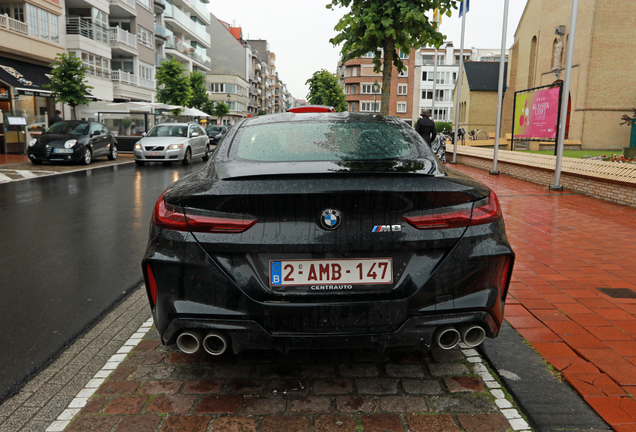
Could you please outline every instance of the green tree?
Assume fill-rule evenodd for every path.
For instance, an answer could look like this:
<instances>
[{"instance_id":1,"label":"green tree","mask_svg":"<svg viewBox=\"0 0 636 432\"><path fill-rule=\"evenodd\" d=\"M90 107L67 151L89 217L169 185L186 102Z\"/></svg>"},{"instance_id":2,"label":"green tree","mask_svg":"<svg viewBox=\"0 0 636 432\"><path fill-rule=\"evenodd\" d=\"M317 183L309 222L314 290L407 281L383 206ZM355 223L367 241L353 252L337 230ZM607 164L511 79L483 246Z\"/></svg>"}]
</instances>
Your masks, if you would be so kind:
<instances>
[{"instance_id":1,"label":"green tree","mask_svg":"<svg viewBox=\"0 0 636 432\"><path fill-rule=\"evenodd\" d=\"M185 75L185 67L174 58L162 61L158 68L155 78L157 83L157 98L159 102L172 105L187 106L191 96L192 90L189 77Z\"/></svg>"},{"instance_id":2,"label":"green tree","mask_svg":"<svg viewBox=\"0 0 636 432\"><path fill-rule=\"evenodd\" d=\"M187 106L193 108L202 109L205 103L209 100L207 92L205 85L205 75L200 72L196 71L191 73L189 78L192 94Z\"/></svg>"},{"instance_id":3,"label":"green tree","mask_svg":"<svg viewBox=\"0 0 636 432\"><path fill-rule=\"evenodd\" d=\"M215 114L214 113L215 101L213 101L209 99L207 99L207 101L202 105L200 109L204 112L210 116L214 116Z\"/></svg>"},{"instance_id":4,"label":"green tree","mask_svg":"<svg viewBox=\"0 0 636 432\"><path fill-rule=\"evenodd\" d=\"M451 9L456 7L461 0L332 0L326 7L332 9L337 6L350 8L350 12L341 18L335 28L339 33L329 41L334 45L342 45L341 49L342 61L358 58L369 52L375 52L374 69L376 73L382 72L382 90L380 114L388 115L392 72L391 65L395 65L399 73L405 69L398 52L409 53L411 49L418 49L423 46L431 46L440 47L445 38L438 30L438 24L428 19L425 13L438 9L441 14L451 15Z\"/></svg>"},{"instance_id":5,"label":"green tree","mask_svg":"<svg viewBox=\"0 0 636 432\"><path fill-rule=\"evenodd\" d=\"M337 112L347 111L347 105L346 98L335 74L334 74L323 69L314 73L311 78L305 82L309 87L308 101L312 104L333 106Z\"/></svg>"},{"instance_id":6,"label":"green tree","mask_svg":"<svg viewBox=\"0 0 636 432\"><path fill-rule=\"evenodd\" d=\"M87 105L90 101L85 95L94 88L86 84L85 77L86 68L81 60L73 54L68 55L61 53L56 56L56 60L51 63L53 68L51 74L50 84L43 85L50 89L56 101L64 103L71 107L71 115L72 119L76 119L76 105Z\"/></svg>"},{"instance_id":7,"label":"green tree","mask_svg":"<svg viewBox=\"0 0 636 432\"><path fill-rule=\"evenodd\" d=\"M452 124L449 122L435 122L435 124L437 132L444 133L450 133L452 130Z\"/></svg>"},{"instance_id":8,"label":"green tree","mask_svg":"<svg viewBox=\"0 0 636 432\"><path fill-rule=\"evenodd\" d=\"M230 109L229 105L224 102L220 101L222 102L216 102L216 103L213 110L213 115L217 117L218 119L219 124L221 124L222 118L226 116L230 113Z\"/></svg>"}]
</instances>

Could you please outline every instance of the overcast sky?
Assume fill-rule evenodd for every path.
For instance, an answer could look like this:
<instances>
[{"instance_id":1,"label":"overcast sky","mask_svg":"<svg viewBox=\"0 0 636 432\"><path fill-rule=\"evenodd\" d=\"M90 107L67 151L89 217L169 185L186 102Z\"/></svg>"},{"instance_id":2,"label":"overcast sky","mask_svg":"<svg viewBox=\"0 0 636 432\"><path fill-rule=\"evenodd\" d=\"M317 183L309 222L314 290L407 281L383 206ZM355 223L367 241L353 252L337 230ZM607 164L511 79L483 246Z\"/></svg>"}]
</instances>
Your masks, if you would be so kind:
<instances>
[{"instance_id":1,"label":"overcast sky","mask_svg":"<svg viewBox=\"0 0 636 432\"><path fill-rule=\"evenodd\" d=\"M276 54L276 66L279 76L286 84L293 97L305 100L309 89L305 84L315 71L322 69L335 73L339 56L339 47L334 47L328 40L336 35L334 28L338 21L346 13L345 9L326 10L327 0L210 0L208 8L216 17L233 25L241 27L245 39L266 39L270 44L270 50ZM504 0L472 0L470 10L466 17L466 31L464 48L501 48ZM510 5L506 46L510 47L513 42L513 36L526 4L527 0L510 0ZM461 36L461 20L456 11L452 18L443 17L441 31L459 49Z\"/></svg>"}]
</instances>

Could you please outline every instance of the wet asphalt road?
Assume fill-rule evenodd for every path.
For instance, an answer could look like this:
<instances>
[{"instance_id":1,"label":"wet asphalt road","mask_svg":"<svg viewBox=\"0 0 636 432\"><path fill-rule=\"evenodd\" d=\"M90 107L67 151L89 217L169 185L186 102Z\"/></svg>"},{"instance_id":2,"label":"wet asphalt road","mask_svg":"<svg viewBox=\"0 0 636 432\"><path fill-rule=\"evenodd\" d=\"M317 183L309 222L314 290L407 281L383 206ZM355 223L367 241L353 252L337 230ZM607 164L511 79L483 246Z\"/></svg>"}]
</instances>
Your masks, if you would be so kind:
<instances>
[{"instance_id":1,"label":"wet asphalt road","mask_svg":"<svg viewBox=\"0 0 636 432\"><path fill-rule=\"evenodd\" d=\"M71 340L96 320L126 293L138 286L142 282L141 261L146 246L150 216L157 198L166 187L179 178L202 168L205 164L198 159L191 166L151 164L139 168L132 163L0 185L0 330L0 402L43 366Z\"/></svg>"}]
</instances>

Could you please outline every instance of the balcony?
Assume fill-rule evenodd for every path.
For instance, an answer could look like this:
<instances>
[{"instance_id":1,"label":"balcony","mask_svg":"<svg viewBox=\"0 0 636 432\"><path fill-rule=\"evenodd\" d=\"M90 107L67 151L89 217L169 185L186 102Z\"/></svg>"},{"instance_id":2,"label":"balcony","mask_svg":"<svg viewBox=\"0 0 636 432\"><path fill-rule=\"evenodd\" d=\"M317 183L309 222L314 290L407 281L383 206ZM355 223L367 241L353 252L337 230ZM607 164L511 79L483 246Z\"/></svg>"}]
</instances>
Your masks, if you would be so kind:
<instances>
[{"instance_id":1,"label":"balcony","mask_svg":"<svg viewBox=\"0 0 636 432\"><path fill-rule=\"evenodd\" d=\"M148 89L156 89L156 81L142 78L139 77L127 72L119 70L111 71L111 80L115 82L125 83L130 85Z\"/></svg>"},{"instance_id":2,"label":"balcony","mask_svg":"<svg viewBox=\"0 0 636 432\"><path fill-rule=\"evenodd\" d=\"M211 47L210 36L206 31L204 26L195 22L187 15L182 11L175 7L170 3L166 3L166 9L164 13L164 18L172 20L176 23L175 24L205 44L206 48Z\"/></svg>"},{"instance_id":3,"label":"balcony","mask_svg":"<svg viewBox=\"0 0 636 432\"><path fill-rule=\"evenodd\" d=\"M109 36L110 46L114 48L123 48L123 51L135 54L137 47L137 36L129 32L118 27L111 27L109 30Z\"/></svg>"},{"instance_id":4,"label":"balcony","mask_svg":"<svg viewBox=\"0 0 636 432\"><path fill-rule=\"evenodd\" d=\"M136 9L135 0L109 0L110 10L110 16L125 16L129 15L136 16Z\"/></svg>"},{"instance_id":5,"label":"balcony","mask_svg":"<svg viewBox=\"0 0 636 432\"><path fill-rule=\"evenodd\" d=\"M90 21L80 17L67 17L66 22L66 29L67 35L78 35L109 45L109 31L108 27L93 23Z\"/></svg>"},{"instance_id":6,"label":"balcony","mask_svg":"<svg viewBox=\"0 0 636 432\"><path fill-rule=\"evenodd\" d=\"M155 14L163 14L163 13L165 10L166 4L165 0L154 0L154 10Z\"/></svg>"},{"instance_id":7,"label":"balcony","mask_svg":"<svg viewBox=\"0 0 636 432\"><path fill-rule=\"evenodd\" d=\"M209 25L210 19L210 13L204 3L199 0L190 0L190 2L189 2L193 9L197 11L197 12L208 25ZM185 0L186 5L189 1Z\"/></svg>"},{"instance_id":8,"label":"balcony","mask_svg":"<svg viewBox=\"0 0 636 432\"><path fill-rule=\"evenodd\" d=\"M5 14L6 15L0 15L0 28L7 29L19 33L23 34L28 35L29 31L28 28L28 24L14 19Z\"/></svg>"},{"instance_id":9,"label":"balcony","mask_svg":"<svg viewBox=\"0 0 636 432\"><path fill-rule=\"evenodd\" d=\"M167 29L163 26L159 24L155 23L154 31L155 39L156 42L160 42L162 43L166 41L167 37Z\"/></svg>"},{"instance_id":10,"label":"balcony","mask_svg":"<svg viewBox=\"0 0 636 432\"><path fill-rule=\"evenodd\" d=\"M184 43L178 38L170 31L166 29L167 36L165 48L177 51L181 56L185 56L198 62L209 68L211 67L211 58L205 54L205 49L201 48L195 48Z\"/></svg>"},{"instance_id":11,"label":"balcony","mask_svg":"<svg viewBox=\"0 0 636 432\"><path fill-rule=\"evenodd\" d=\"M166 58L164 57L156 56L155 63L156 66L159 66L162 62L166 60Z\"/></svg>"}]
</instances>

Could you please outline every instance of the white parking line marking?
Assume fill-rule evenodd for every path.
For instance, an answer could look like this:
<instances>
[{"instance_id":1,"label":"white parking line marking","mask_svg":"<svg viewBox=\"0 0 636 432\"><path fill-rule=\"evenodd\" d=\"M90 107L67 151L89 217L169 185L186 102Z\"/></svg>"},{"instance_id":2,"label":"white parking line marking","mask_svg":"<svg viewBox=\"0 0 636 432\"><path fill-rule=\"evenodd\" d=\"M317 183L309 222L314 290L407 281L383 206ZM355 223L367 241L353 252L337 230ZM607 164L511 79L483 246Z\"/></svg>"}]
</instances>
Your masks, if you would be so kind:
<instances>
[{"instance_id":1,"label":"white parking line marking","mask_svg":"<svg viewBox=\"0 0 636 432\"><path fill-rule=\"evenodd\" d=\"M106 364L86 385L69 404L66 410L61 413L56 420L49 425L45 432L60 432L65 429L86 404L88 400L105 380L112 370L116 369L128 354L117 354L112 356ZM137 331L122 347L126 346L126 349L133 348L128 343L134 341L135 345L140 342L142 337L145 336L150 329L153 321L151 319L142 324Z\"/></svg>"},{"instance_id":2,"label":"white parking line marking","mask_svg":"<svg viewBox=\"0 0 636 432\"><path fill-rule=\"evenodd\" d=\"M13 179L1 173L0 174L0 183L13 181Z\"/></svg>"},{"instance_id":3,"label":"white parking line marking","mask_svg":"<svg viewBox=\"0 0 636 432\"><path fill-rule=\"evenodd\" d=\"M27 170L15 170L15 172L19 174L25 178L34 178L38 176L33 172L28 170Z\"/></svg>"}]
</instances>

